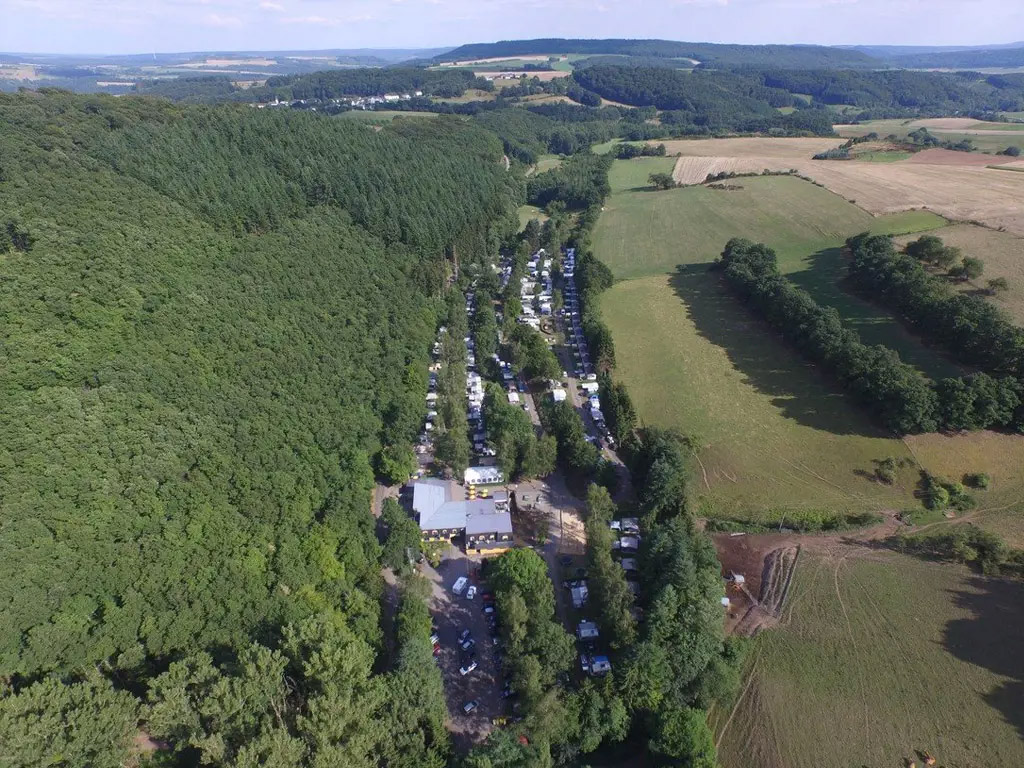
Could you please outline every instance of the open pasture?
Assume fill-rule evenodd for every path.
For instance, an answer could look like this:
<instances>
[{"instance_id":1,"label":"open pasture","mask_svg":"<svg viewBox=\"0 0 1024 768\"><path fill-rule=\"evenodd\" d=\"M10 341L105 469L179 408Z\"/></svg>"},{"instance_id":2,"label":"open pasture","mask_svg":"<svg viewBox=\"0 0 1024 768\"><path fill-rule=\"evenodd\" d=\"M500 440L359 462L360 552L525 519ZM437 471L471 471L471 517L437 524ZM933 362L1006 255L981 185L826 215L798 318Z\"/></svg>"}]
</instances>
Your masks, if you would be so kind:
<instances>
[{"instance_id":1,"label":"open pasture","mask_svg":"<svg viewBox=\"0 0 1024 768\"><path fill-rule=\"evenodd\" d=\"M615 340L617 362L616 377L627 385L644 424L675 428L696 438L700 459L693 486L701 515L756 519L765 511L828 510L838 512L861 512L912 506L915 475L912 471L891 487L869 480L875 462L890 456L911 460L907 446L876 429L853 403L736 301L705 264L689 265L673 275L659 275L620 282L601 296L601 310Z\"/></svg>"},{"instance_id":2,"label":"open pasture","mask_svg":"<svg viewBox=\"0 0 1024 768\"><path fill-rule=\"evenodd\" d=\"M976 576L959 567L927 562L886 552L858 551L829 556L807 547L797 567L782 625L755 637L735 713L719 709L712 717L723 768L816 768L820 766L901 766L905 759L923 765L919 751L932 753L940 766L968 768L1024 764L1024 663L1017 651L1024 640L1024 623L1015 607L1024 599L1024 585Z\"/></svg>"},{"instance_id":3,"label":"open pasture","mask_svg":"<svg viewBox=\"0 0 1024 768\"><path fill-rule=\"evenodd\" d=\"M965 256L980 258L984 263L984 274L978 280L952 284L962 291L984 294L984 290L989 279L1001 277L1007 279L1008 289L998 295L986 298L1005 311L1020 325L1024 326L1024 239L1009 233L996 231L974 225L964 224L945 227L931 233L942 238L946 244L959 247ZM898 244L904 245L915 237L908 236L897 238Z\"/></svg>"},{"instance_id":4,"label":"open pasture","mask_svg":"<svg viewBox=\"0 0 1024 768\"><path fill-rule=\"evenodd\" d=\"M686 183L696 183L698 175L714 172L714 165L707 162L707 158L726 158L728 164L738 163L750 169L796 170L871 213L885 214L925 207L952 220L977 221L1024 236L1024 208L1018 202L1024 198L1024 175L982 166L966 166L907 161L886 163L847 161L814 161L813 153L839 145L837 140L813 139L735 138L666 142L669 153L682 155L677 162L676 177Z\"/></svg>"},{"instance_id":5,"label":"open pasture","mask_svg":"<svg viewBox=\"0 0 1024 768\"><path fill-rule=\"evenodd\" d=\"M866 343L890 345L907 361L934 378L963 373L939 352L924 346L886 311L840 289L844 266L839 246L849 235L866 229L887 235L941 228L946 221L924 210L876 218L822 188L790 176L740 178L732 181L743 189L727 191L698 186L661 192L633 191L627 180L628 160L613 164L614 188L595 229L595 251L621 281L601 297L602 311L616 342L617 376L628 385L644 423L676 427L699 438L702 471L696 481L704 514L754 518L766 510L824 509L848 512L914 508L919 465L956 479L969 472L987 471L1000 478L998 487L984 497L986 506L1001 503L1023 489L1024 439L987 433L952 437L926 436L900 441L880 432L844 394L740 305L708 268L730 237L741 236L770 244L779 254L781 270L822 304L835 307ZM890 456L909 460L897 484L885 487L871 479L874 463Z\"/></svg>"}]
</instances>

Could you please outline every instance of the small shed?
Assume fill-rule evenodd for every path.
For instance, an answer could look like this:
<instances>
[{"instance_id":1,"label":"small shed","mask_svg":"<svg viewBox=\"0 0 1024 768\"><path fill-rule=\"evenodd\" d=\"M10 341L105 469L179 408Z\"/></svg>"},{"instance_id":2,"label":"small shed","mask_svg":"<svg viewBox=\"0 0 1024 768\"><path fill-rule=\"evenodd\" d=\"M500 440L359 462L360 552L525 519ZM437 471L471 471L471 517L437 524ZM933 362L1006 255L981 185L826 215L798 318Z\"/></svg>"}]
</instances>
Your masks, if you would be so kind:
<instances>
[{"instance_id":1,"label":"small shed","mask_svg":"<svg viewBox=\"0 0 1024 768\"><path fill-rule=\"evenodd\" d=\"M565 390L561 388L557 388L552 390L552 395L554 402L565 402L567 395Z\"/></svg>"},{"instance_id":2,"label":"small shed","mask_svg":"<svg viewBox=\"0 0 1024 768\"><path fill-rule=\"evenodd\" d=\"M599 630L597 625L595 622L585 620L580 622L577 627L576 633L579 640L596 639L599 635Z\"/></svg>"}]
</instances>

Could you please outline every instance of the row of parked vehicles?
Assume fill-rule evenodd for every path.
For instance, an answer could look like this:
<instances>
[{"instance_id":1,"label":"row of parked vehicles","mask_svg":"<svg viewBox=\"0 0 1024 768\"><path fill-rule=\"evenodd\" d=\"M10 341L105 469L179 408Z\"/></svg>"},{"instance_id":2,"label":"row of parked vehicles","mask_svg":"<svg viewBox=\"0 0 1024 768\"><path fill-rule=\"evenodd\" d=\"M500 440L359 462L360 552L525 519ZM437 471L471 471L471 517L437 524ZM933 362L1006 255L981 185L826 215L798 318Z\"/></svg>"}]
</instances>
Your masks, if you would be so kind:
<instances>
[{"instance_id":1,"label":"row of parked vehicles","mask_svg":"<svg viewBox=\"0 0 1024 768\"><path fill-rule=\"evenodd\" d=\"M495 647L494 658L495 663L500 664L502 657L500 647L500 629L498 613L493 594L487 589L479 591L481 602L481 611L485 619L491 647ZM466 676L477 670L479 665L478 642L469 628L464 628L457 637L456 642L460 655L459 675ZM452 590L455 595L464 597L468 600L475 600L478 593L477 586L469 583L469 579L463 575L453 583ZM474 699L464 703L463 712L468 715L479 707L479 701ZM503 685L502 698L508 698L513 695L510 681L506 679Z\"/></svg>"}]
</instances>

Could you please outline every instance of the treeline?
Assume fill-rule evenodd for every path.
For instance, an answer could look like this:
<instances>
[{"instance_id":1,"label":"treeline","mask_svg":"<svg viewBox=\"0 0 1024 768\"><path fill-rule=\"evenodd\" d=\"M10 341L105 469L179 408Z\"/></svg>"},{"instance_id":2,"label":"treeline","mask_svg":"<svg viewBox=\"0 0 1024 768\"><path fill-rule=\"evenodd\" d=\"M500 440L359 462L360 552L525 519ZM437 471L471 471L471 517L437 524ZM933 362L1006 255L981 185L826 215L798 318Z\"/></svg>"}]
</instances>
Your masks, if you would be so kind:
<instances>
[{"instance_id":1,"label":"treeline","mask_svg":"<svg viewBox=\"0 0 1024 768\"><path fill-rule=\"evenodd\" d=\"M551 39L516 40L464 45L436 57L435 60L447 62L493 58L513 58L517 56L570 53L592 55L610 55L686 59L719 67L857 67L869 68L878 65L877 61L860 51L831 47L807 45L758 45L720 44L649 39Z\"/></svg>"},{"instance_id":2,"label":"treeline","mask_svg":"<svg viewBox=\"0 0 1024 768\"><path fill-rule=\"evenodd\" d=\"M832 135L831 115L823 110L799 109L791 114L782 114L777 107L806 106L788 91L764 85L756 76L745 73L713 71L687 71L657 67L594 66L574 71L573 78L581 85L605 98L638 107L652 106L662 111L661 123L679 133L690 134L725 132L769 132L785 135L811 134Z\"/></svg>"},{"instance_id":3,"label":"treeline","mask_svg":"<svg viewBox=\"0 0 1024 768\"><path fill-rule=\"evenodd\" d=\"M486 390L483 412L488 442L495 448L497 461L505 477L513 481L546 476L555 470L558 446L555 438L550 435L537 436L528 414L520 408L508 402L505 391L498 384L488 383Z\"/></svg>"},{"instance_id":4,"label":"treeline","mask_svg":"<svg viewBox=\"0 0 1024 768\"><path fill-rule=\"evenodd\" d=\"M497 604L502 617L501 629L506 651L504 666L507 681L517 700L517 723L492 731L486 743L472 750L461 764L464 768L494 768L498 766L546 766L571 764L582 754L592 753L603 744L622 741L629 733L630 717L612 678L587 679L577 686L569 686L567 676L575 661L574 637L565 631L555 618L555 598L545 562L537 553L528 549L515 549L504 554L488 566L487 578L494 589Z\"/></svg>"},{"instance_id":5,"label":"treeline","mask_svg":"<svg viewBox=\"0 0 1024 768\"><path fill-rule=\"evenodd\" d=\"M493 83L477 76L470 70L455 68L433 70L411 67L367 68L333 70L308 74L269 77L264 85L250 88L240 94L246 101L268 102L278 98L283 100L312 99L328 99L349 96L381 96L387 93L412 94L421 90L424 95L445 98L461 96L469 88L493 89Z\"/></svg>"},{"instance_id":6,"label":"treeline","mask_svg":"<svg viewBox=\"0 0 1024 768\"><path fill-rule=\"evenodd\" d=\"M862 117L903 116L960 113L983 114L1024 109L1024 78L1018 76L902 71L881 71L838 69L747 69L731 71L688 71L670 68L603 65L576 69L572 78L584 88L610 100L637 106L651 105L662 111L661 123L686 130L804 132L830 135L832 115L820 108L829 105L850 105L865 111ZM797 111L790 115L780 115L777 107L795 107Z\"/></svg>"},{"instance_id":7,"label":"treeline","mask_svg":"<svg viewBox=\"0 0 1024 768\"><path fill-rule=\"evenodd\" d=\"M597 155L588 153L574 155L568 158L557 167L527 178L527 200L530 204L543 207L554 201L560 202L568 210L584 209L595 205L600 206L610 192L608 175L613 159L610 155Z\"/></svg>"},{"instance_id":8,"label":"treeline","mask_svg":"<svg viewBox=\"0 0 1024 768\"><path fill-rule=\"evenodd\" d=\"M627 457L637 492L642 538L639 556L640 605L645 619L639 626L637 642L622 654L617 675L625 704L648 736L648 749L679 764L711 768L715 763L715 749L705 710L714 703L727 704L738 688L741 648L736 641L724 639L722 598L724 591L720 565L712 541L695 526L688 500L691 449L686 439L673 431L645 430Z\"/></svg>"},{"instance_id":9,"label":"treeline","mask_svg":"<svg viewBox=\"0 0 1024 768\"><path fill-rule=\"evenodd\" d=\"M467 260L514 232L519 189L501 161L500 142L472 125L371 129L316 117L236 108L184 108L152 99L95 97L48 92L0 97L0 222L10 241L0 262L0 303L4 326L1 453L8 459L0 479L0 599L5 607L0 637L0 741L31 762L88 766L125 764L142 715L149 733L192 762L206 755L210 764L444 765L447 753L429 646L422 642L381 679L381 552L371 511L374 460L389 446L409 446L423 424L428 350L447 309L437 297L451 269L446 252ZM258 198L285 201L286 216Z\"/></svg>"},{"instance_id":10,"label":"treeline","mask_svg":"<svg viewBox=\"0 0 1024 768\"><path fill-rule=\"evenodd\" d=\"M440 339L441 348L438 360L441 369L437 372L437 417L435 421L434 458L438 465L456 478L461 478L469 464L471 456L468 420L466 386L467 362L467 348L464 340L468 333L468 322L464 308L465 297L457 287L453 287L447 295L447 313L444 331Z\"/></svg>"},{"instance_id":11,"label":"treeline","mask_svg":"<svg viewBox=\"0 0 1024 768\"><path fill-rule=\"evenodd\" d=\"M918 259L910 254L917 250L908 246L908 253L898 253L890 237L863 233L847 240L852 256L849 269L850 280L857 289L893 310L925 338L942 348L961 363L979 368L984 372L960 379L948 379L938 382L940 421L946 427L960 429L1024 425L1024 412L1020 412L1022 381L1024 377L1024 331L1012 323L999 309L980 297L955 291L946 281L929 273Z\"/></svg>"},{"instance_id":12,"label":"treeline","mask_svg":"<svg viewBox=\"0 0 1024 768\"><path fill-rule=\"evenodd\" d=\"M621 143L615 147L615 157L618 159L630 159L643 156L665 156L667 147L663 144L643 144Z\"/></svg>"},{"instance_id":13,"label":"treeline","mask_svg":"<svg viewBox=\"0 0 1024 768\"><path fill-rule=\"evenodd\" d=\"M868 347L862 343L856 333L844 327L837 311L817 304L808 293L796 287L779 273L774 250L742 239L732 239L716 264L722 269L729 284L797 349L827 370L888 429L898 434L929 432L938 429L968 429L1009 426L1016 424L1015 412L1020 404L1019 383L1012 377L994 378L984 373L932 382L912 367L901 361L896 352L883 346ZM866 235L851 239L855 251L874 239Z\"/></svg>"},{"instance_id":14,"label":"treeline","mask_svg":"<svg viewBox=\"0 0 1024 768\"><path fill-rule=\"evenodd\" d=\"M771 69L757 75L765 86L794 94L810 94L814 103L826 105L849 105L871 111L873 117L882 110L896 110L893 117L927 114L945 115L950 113L1016 111L1024 106L1024 77L961 72L949 73L902 70L856 71L847 69L833 70L817 69L813 70Z\"/></svg>"}]
</instances>

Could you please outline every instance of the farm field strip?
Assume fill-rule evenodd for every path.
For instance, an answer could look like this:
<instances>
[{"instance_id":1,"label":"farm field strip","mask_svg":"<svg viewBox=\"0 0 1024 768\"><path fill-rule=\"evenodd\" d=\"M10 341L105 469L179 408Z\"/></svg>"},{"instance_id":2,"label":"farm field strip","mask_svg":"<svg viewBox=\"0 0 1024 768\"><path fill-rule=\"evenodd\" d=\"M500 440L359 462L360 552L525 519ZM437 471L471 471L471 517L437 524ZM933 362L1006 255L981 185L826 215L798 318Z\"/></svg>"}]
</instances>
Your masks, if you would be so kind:
<instances>
[{"instance_id":1,"label":"farm field strip","mask_svg":"<svg viewBox=\"0 0 1024 768\"><path fill-rule=\"evenodd\" d=\"M935 163L913 162L877 163L849 161L816 161L810 158L816 152L836 146L842 142L826 139L778 139L740 138L665 142L669 153L680 153L675 176L694 184L716 168L707 162L709 158L723 158L725 167L738 162L751 170L769 169L775 171L794 169L875 215L922 208L926 208L954 220L974 220L1024 236L1024 210L1018 201L1024 199L1024 177L984 167L952 167Z\"/></svg>"}]
</instances>

